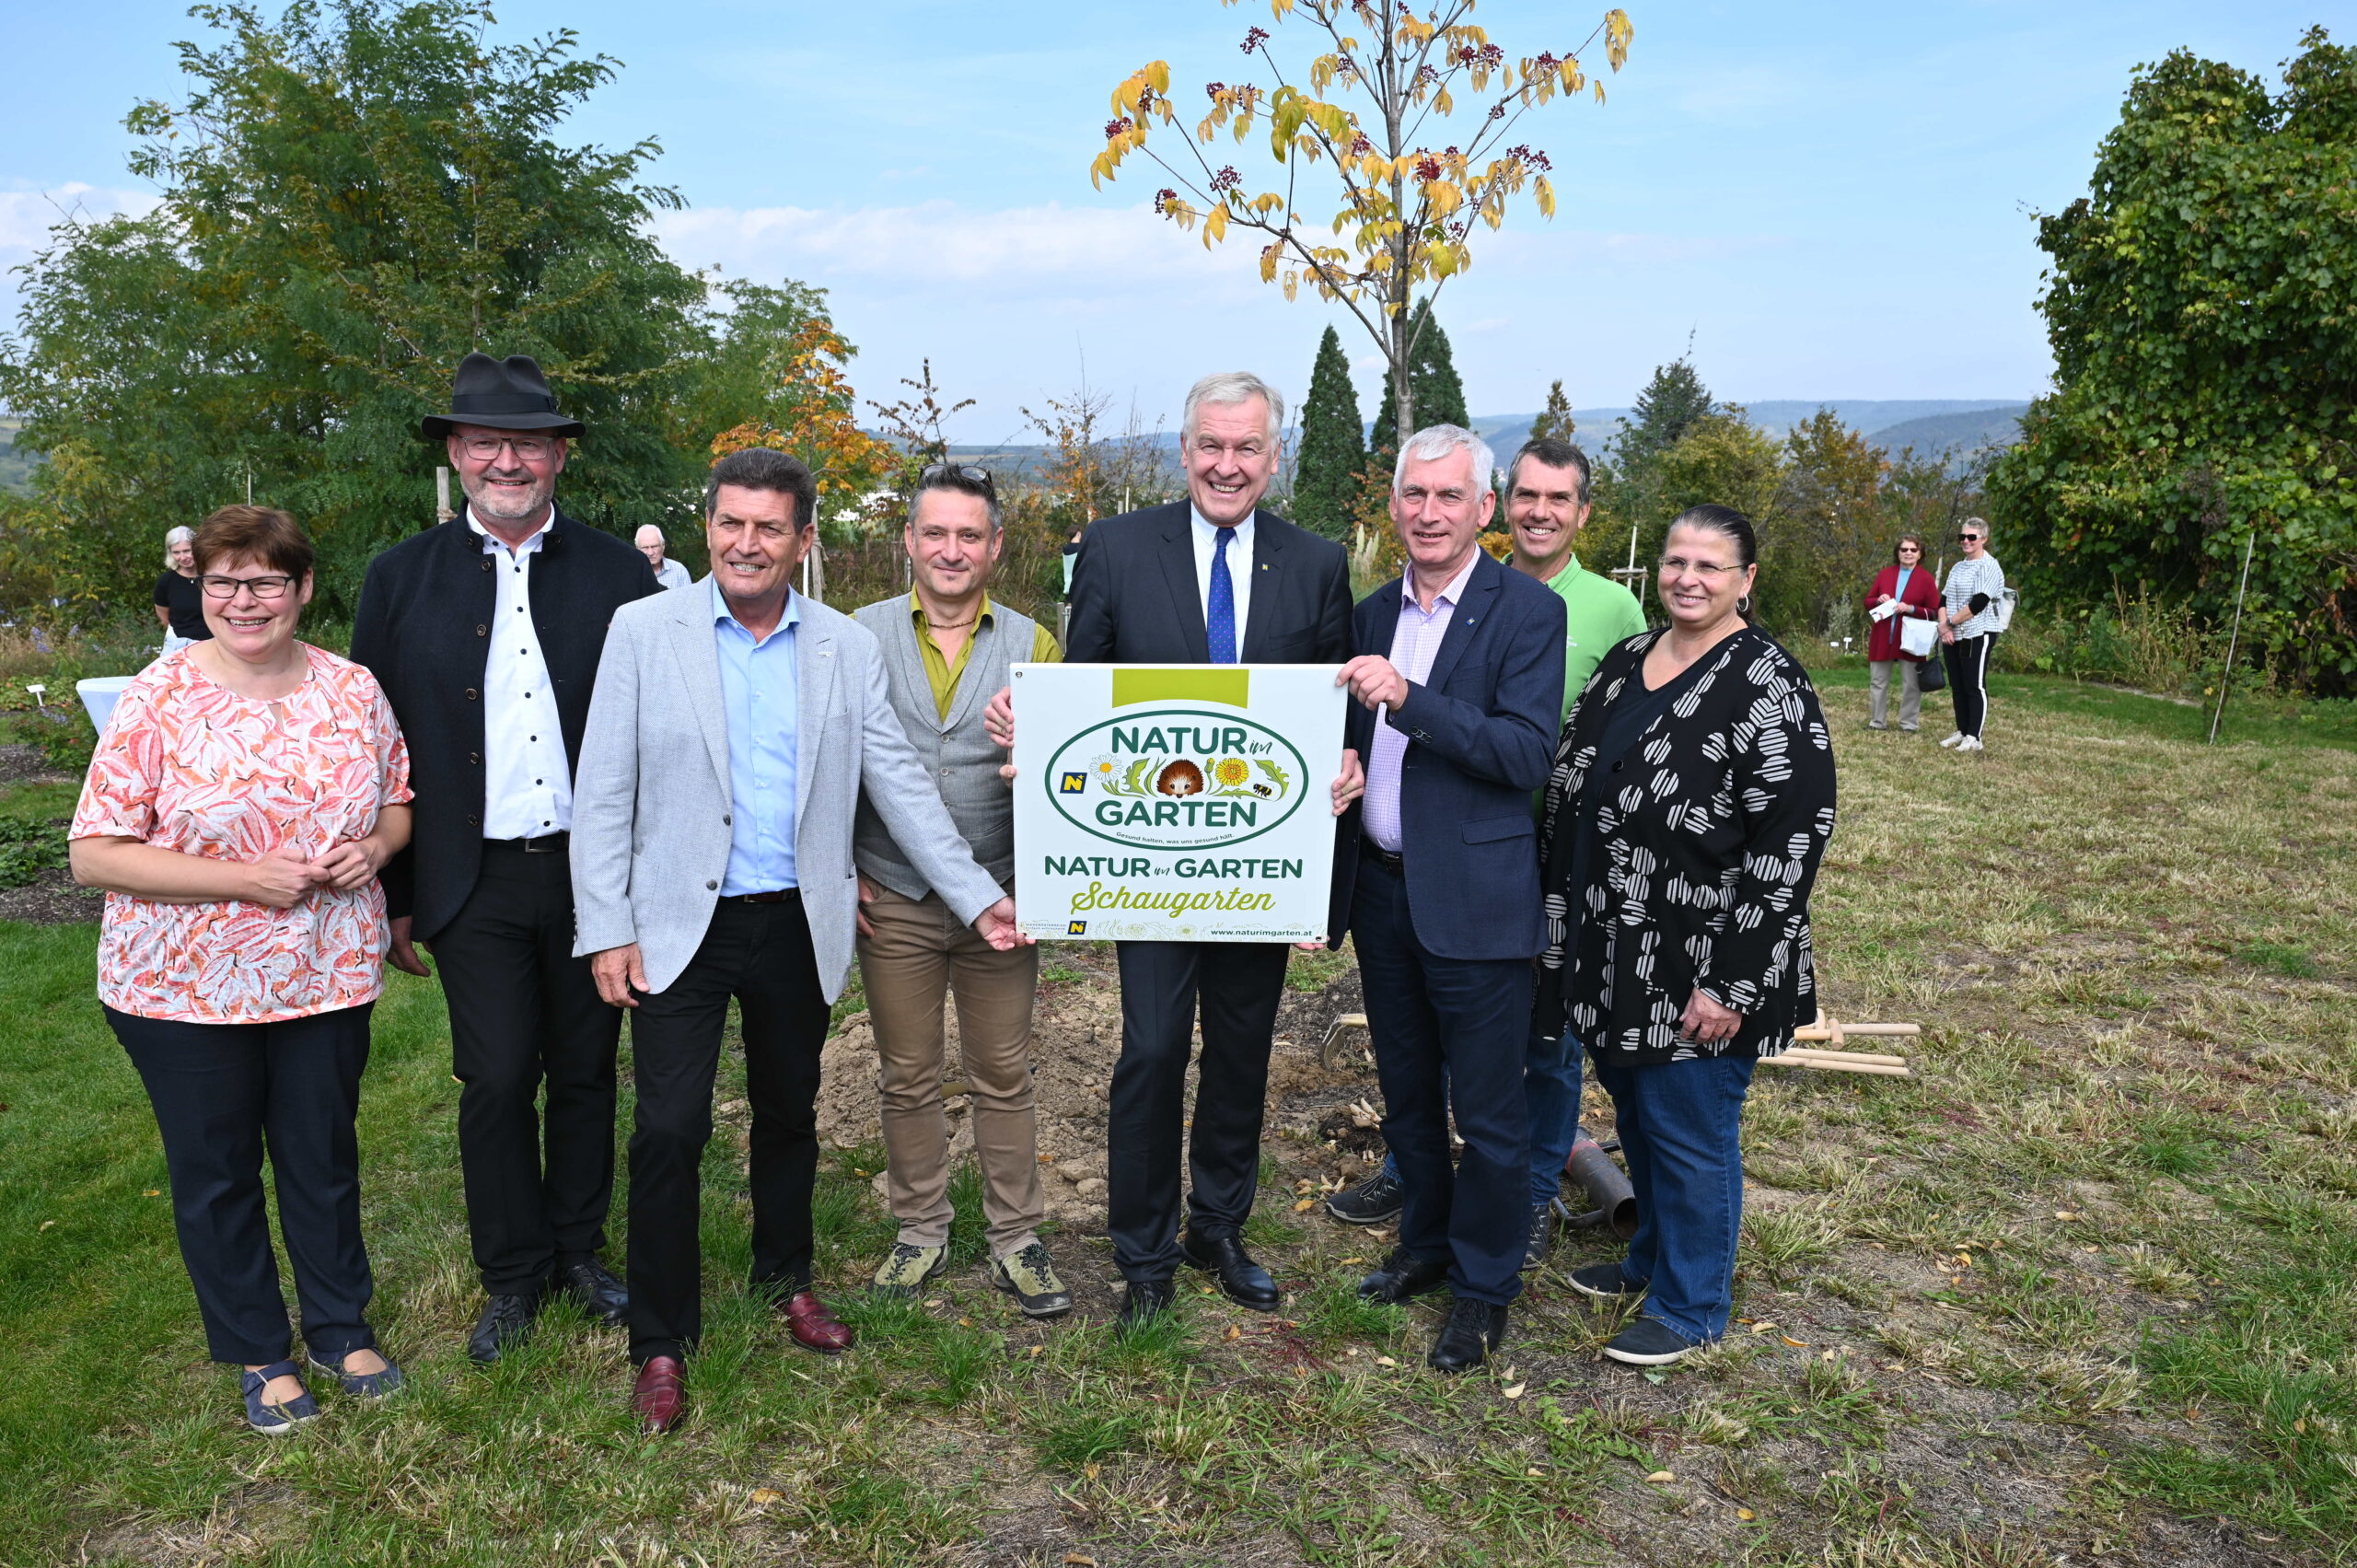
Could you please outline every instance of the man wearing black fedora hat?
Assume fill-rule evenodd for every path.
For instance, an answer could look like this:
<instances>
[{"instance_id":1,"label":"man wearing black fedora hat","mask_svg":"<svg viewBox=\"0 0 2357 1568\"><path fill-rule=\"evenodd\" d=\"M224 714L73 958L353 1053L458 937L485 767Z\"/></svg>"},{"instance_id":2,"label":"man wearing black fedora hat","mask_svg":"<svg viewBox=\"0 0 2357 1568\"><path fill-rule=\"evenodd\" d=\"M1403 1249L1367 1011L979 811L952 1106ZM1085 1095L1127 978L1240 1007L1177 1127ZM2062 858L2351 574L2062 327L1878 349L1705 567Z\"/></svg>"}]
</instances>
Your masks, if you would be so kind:
<instances>
[{"instance_id":1,"label":"man wearing black fedora hat","mask_svg":"<svg viewBox=\"0 0 2357 1568\"><path fill-rule=\"evenodd\" d=\"M469 354L459 366L449 413L423 420L422 436L444 443L467 499L459 516L383 552L367 568L351 646L388 694L409 745L417 796L412 849L385 868L395 965L425 975L414 944L432 945L450 1016L461 1160L473 1254L489 1300L468 1343L470 1356L488 1364L528 1335L536 1311L552 1294L570 1296L596 1319L619 1325L628 1313L625 1288L598 1260L613 1183L617 1049L621 1013L600 1000L586 959L572 958L575 926L569 856L573 774L608 624L620 605L660 591L645 557L627 542L563 515L552 496L579 423L562 413L534 359Z\"/></svg>"}]
</instances>

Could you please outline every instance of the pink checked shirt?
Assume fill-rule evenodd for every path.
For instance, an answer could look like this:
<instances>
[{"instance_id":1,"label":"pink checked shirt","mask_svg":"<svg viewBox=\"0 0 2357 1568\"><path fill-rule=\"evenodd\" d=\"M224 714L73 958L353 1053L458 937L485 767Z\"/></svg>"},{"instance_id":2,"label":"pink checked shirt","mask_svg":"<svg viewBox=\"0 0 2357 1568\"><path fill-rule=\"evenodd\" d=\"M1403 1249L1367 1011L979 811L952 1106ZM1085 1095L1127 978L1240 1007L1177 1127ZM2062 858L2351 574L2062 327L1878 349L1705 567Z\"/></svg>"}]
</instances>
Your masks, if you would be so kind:
<instances>
[{"instance_id":1,"label":"pink checked shirt","mask_svg":"<svg viewBox=\"0 0 2357 1568\"><path fill-rule=\"evenodd\" d=\"M1388 656L1390 663L1411 683L1423 684L1452 621L1455 608L1480 554L1478 550L1434 598L1429 612L1419 606L1412 563L1402 576L1400 611ZM1409 737L1387 722L1388 711L1378 712L1368 765L1363 819L1365 831L1377 846L1392 854L1400 853L1402 842L1399 796L1401 764Z\"/></svg>"}]
</instances>

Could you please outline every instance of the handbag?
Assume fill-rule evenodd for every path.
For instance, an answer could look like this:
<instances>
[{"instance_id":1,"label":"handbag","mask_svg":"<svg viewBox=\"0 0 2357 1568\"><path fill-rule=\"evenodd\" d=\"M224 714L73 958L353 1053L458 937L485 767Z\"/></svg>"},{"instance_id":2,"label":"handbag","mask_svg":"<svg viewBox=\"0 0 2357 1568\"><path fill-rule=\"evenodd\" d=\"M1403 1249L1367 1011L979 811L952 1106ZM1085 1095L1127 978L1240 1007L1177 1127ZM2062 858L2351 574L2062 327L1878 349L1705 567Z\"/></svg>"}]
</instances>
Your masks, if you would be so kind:
<instances>
[{"instance_id":1,"label":"handbag","mask_svg":"<svg viewBox=\"0 0 2357 1568\"><path fill-rule=\"evenodd\" d=\"M1917 657L1930 659L1935 657L1938 642L1937 622L1929 619L1910 616L1899 627L1899 643L1902 653Z\"/></svg>"},{"instance_id":2,"label":"handbag","mask_svg":"<svg viewBox=\"0 0 2357 1568\"><path fill-rule=\"evenodd\" d=\"M1945 690L1948 684L1943 657L1934 654L1917 667L1918 689L1920 692L1933 692Z\"/></svg>"}]
</instances>

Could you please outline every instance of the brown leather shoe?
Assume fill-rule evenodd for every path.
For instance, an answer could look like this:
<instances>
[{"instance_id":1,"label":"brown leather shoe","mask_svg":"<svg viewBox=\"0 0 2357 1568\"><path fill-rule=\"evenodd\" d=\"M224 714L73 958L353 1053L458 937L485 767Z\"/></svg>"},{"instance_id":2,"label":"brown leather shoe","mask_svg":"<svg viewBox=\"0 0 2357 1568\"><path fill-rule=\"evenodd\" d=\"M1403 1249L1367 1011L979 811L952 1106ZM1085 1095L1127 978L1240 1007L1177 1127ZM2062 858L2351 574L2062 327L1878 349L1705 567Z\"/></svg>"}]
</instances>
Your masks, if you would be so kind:
<instances>
[{"instance_id":1,"label":"brown leather shoe","mask_svg":"<svg viewBox=\"0 0 2357 1568\"><path fill-rule=\"evenodd\" d=\"M642 1365L633 1389L633 1405L640 1419L642 1432L650 1436L671 1431L683 1417L685 1406L684 1367L679 1358L669 1356L654 1356Z\"/></svg>"},{"instance_id":2,"label":"brown leather shoe","mask_svg":"<svg viewBox=\"0 0 2357 1568\"><path fill-rule=\"evenodd\" d=\"M795 1340L806 1347L825 1354L836 1354L852 1347L854 1336L850 1327L838 1320L812 1291L803 1290L787 1298L779 1308Z\"/></svg>"}]
</instances>

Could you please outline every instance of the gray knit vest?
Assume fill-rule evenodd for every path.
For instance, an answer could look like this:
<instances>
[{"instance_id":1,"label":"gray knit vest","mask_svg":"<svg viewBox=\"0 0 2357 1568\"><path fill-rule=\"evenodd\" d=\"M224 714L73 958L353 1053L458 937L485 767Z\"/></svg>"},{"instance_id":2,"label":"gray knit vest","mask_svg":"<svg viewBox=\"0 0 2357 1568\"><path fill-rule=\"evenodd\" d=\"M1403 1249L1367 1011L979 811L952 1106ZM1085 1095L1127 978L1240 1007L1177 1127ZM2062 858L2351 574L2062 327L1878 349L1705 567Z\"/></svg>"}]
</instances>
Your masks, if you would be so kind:
<instances>
[{"instance_id":1,"label":"gray knit vest","mask_svg":"<svg viewBox=\"0 0 2357 1568\"><path fill-rule=\"evenodd\" d=\"M1012 790L998 772L1008 755L988 738L982 721L990 698L1008 683L1011 662L1029 662L1038 629L1031 620L993 601L988 622L978 624L946 719L938 714L913 624L911 596L905 595L862 608L853 618L875 633L881 645L890 702L912 746L976 860L1004 889L1014 876ZM911 865L864 791L855 815L854 858L860 872L905 897L919 899L930 891L924 877Z\"/></svg>"}]
</instances>

